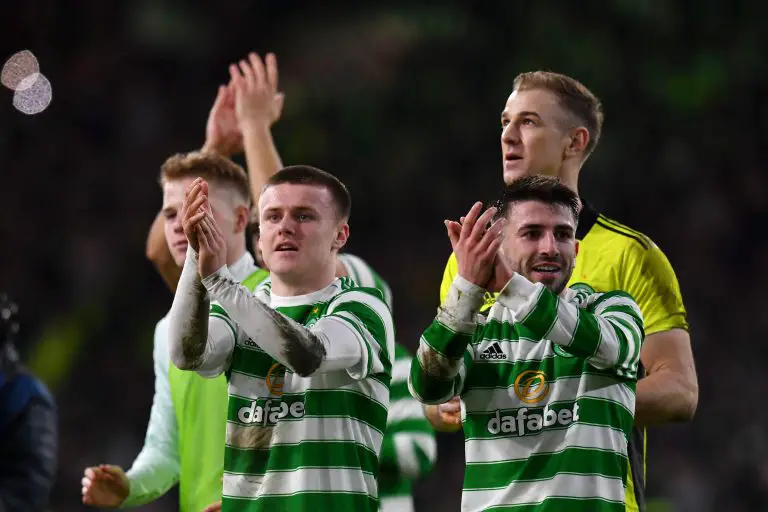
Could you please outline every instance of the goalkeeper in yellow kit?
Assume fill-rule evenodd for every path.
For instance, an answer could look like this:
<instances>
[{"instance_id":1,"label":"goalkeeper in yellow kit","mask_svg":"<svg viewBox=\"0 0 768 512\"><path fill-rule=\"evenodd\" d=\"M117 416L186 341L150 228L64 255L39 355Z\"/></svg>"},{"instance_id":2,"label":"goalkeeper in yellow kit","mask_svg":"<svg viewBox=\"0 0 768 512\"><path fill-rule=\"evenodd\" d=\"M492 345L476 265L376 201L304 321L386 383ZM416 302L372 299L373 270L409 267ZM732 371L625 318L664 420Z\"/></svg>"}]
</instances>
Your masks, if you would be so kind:
<instances>
[{"instance_id":1,"label":"goalkeeper in yellow kit","mask_svg":"<svg viewBox=\"0 0 768 512\"><path fill-rule=\"evenodd\" d=\"M572 288L595 292L623 290L635 298L645 320L646 337L641 350L641 365L636 393L635 429L630 440L626 504L626 511L645 511L645 426L691 420L698 404L698 387L685 310L675 273L662 251L646 236L600 214L582 198L582 207L576 237L580 244L575 270L568 284ZM538 71L519 74L501 115L501 142L504 181L509 184L517 178L533 174L554 175L573 191L578 192L578 179L581 168L599 140L603 119L602 106L593 93L573 78L556 73ZM461 422L459 399L455 398L446 404L425 407L433 426L441 430L457 430ZM451 255L444 273L440 296L442 304L457 272L456 257ZM492 305L496 297L487 295L484 310Z\"/></svg>"}]
</instances>

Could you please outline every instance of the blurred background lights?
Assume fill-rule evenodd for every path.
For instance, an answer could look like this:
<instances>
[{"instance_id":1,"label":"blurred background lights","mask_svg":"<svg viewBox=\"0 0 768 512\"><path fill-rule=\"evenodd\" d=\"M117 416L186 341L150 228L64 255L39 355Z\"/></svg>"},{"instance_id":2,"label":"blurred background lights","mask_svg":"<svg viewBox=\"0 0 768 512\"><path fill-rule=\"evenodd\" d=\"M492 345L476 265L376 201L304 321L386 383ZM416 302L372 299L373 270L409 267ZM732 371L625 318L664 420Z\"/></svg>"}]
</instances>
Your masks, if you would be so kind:
<instances>
[{"instance_id":1,"label":"blurred background lights","mask_svg":"<svg viewBox=\"0 0 768 512\"><path fill-rule=\"evenodd\" d=\"M13 101L14 107L21 112L30 115L39 113L45 110L52 101L52 88L49 80L40 72L38 60L30 50L23 50L12 55L5 63L0 74L0 83L14 92Z\"/></svg>"}]
</instances>

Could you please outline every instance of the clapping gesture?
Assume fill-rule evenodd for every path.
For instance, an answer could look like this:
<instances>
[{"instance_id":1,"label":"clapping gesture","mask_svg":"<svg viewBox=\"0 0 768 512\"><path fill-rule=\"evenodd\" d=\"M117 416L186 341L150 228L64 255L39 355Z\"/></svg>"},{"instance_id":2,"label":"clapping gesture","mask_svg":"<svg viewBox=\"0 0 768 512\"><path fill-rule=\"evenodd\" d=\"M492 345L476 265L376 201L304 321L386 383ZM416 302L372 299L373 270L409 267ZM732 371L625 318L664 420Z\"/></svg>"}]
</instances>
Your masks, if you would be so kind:
<instances>
[{"instance_id":1,"label":"clapping gesture","mask_svg":"<svg viewBox=\"0 0 768 512\"><path fill-rule=\"evenodd\" d=\"M209 276L226 264L227 256L227 249L224 237L213 215L208 196L209 191L207 182L201 178L197 178L189 187L186 192L182 207L182 225L190 246L199 254L198 265L198 272L201 278Z\"/></svg>"},{"instance_id":2,"label":"clapping gesture","mask_svg":"<svg viewBox=\"0 0 768 512\"><path fill-rule=\"evenodd\" d=\"M454 253L457 259L459 275L476 285L487 289L496 287L495 271L497 267L504 265L503 260L498 255L502 240L501 236L504 224L503 218L490 224L498 208L491 207L481 214L482 202L477 202L459 222L446 220L445 223Z\"/></svg>"}]
</instances>

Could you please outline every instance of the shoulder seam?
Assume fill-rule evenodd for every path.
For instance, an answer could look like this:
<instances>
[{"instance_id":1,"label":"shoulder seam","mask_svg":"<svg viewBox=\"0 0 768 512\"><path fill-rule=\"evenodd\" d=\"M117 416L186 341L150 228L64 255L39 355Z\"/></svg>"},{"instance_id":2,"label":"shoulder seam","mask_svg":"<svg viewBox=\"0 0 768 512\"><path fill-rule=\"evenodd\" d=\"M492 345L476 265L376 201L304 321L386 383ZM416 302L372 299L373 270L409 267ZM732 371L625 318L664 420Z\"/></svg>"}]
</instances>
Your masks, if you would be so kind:
<instances>
[{"instance_id":1,"label":"shoulder seam","mask_svg":"<svg viewBox=\"0 0 768 512\"><path fill-rule=\"evenodd\" d=\"M645 236L640 233L633 234L635 233L625 231L618 227L605 222L605 218L601 216L596 222L599 226L610 231L624 236L632 239L639 243L641 247L645 250L649 250L649 242Z\"/></svg>"},{"instance_id":2,"label":"shoulder seam","mask_svg":"<svg viewBox=\"0 0 768 512\"><path fill-rule=\"evenodd\" d=\"M599 217L611 225L621 230L623 230L636 235L642 238L647 238L647 235L638 230L632 228L616 220L602 214L599 214Z\"/></svg>"}]
</instances>

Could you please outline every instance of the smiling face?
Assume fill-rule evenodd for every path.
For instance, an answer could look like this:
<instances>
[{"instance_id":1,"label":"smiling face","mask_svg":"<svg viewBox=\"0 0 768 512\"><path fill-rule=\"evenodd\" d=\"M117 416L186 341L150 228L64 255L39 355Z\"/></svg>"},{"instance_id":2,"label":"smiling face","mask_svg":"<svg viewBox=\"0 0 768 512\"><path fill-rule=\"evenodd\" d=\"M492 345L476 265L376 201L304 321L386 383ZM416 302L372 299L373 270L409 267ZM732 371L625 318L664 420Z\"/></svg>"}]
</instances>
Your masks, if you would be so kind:
<instances>
[{"instance_id":1,"label":"smiling face","mask_svg":"<svg viewBox=\"0 0 768 512\"><path fill-rule=\"evenodd\" d=\"M571 276L575 263L577 244L575 237L576 221L572 212L566 205L550 204L535 200L527 200L511 204L506 217L507 223L504 229L504 237L501 248L502 254L510 269L522 275L532 282L540 282L557 295L562 292Z\"/></svg>"},{"instance_id":2,"label":"smiling face","mask_svg":"<svg viewBox=\"0 0 768 512\"><path fill-rule=\"evenodd\" d=\"M265 264L274 277L295 287L317 290L327 285L335 274L336 253L346 242L349 232L345 217L341 219L328 187L311 184L280 183L266 187L259 200L259 235L258 244Z\"/></svg>"}]
</instances>

